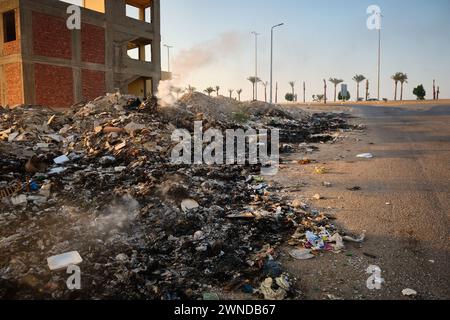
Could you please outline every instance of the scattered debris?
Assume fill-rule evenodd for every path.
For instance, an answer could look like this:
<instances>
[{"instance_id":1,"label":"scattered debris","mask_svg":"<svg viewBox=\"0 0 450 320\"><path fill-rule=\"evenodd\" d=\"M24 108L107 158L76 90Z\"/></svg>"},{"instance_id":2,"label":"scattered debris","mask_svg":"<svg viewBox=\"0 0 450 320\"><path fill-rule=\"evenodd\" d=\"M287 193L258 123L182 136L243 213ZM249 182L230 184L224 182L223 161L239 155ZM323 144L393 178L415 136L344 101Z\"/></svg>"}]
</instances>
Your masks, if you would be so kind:
<instances>
[{"instance_id":1,"label":"scattered debris","mask_svg":"<svg viewBox=\"0 0 450 320\"><path fill-rule=\"evenodd\" d=\"M315 173L320 175L327 174L329 171L330 170L324 167L316 167L315 169Z\"/></svg>"},{"instance_id":2,"label":"scattered debris","mask_svg":"<svg viewBox=\"0 0 450 320\"><path fill-rule=\"evenodd\" d=\"M417 294L417 292L415 290L407 288L407 289L402 290L402 294L405 296L416 296Z\"/></svg>"},{"instance_id":3,"label":"scattered debris","mask_svg":"<svg viewBox=\"0 0 450 320\"><path fill-rule=\"evenodd\" d=\"M186 199L182 201L181 205L181 209L185 212L187 212L194 209L197 209L199 206L198 202L194 201L196 200L188 199Z\"/></svg>"},{"instance_id":4,"label":"scattered debris","mask_svg":"<svg viewBox=\"0 0 450 320\"><path fill-rule=\"evenodd\" d=\"M122 253L120 254L118 254L115 259L116 261L124 263L128 261L129 261L129 257L126 254Z\"/></svg>"},{"instance_id":5,"label":"scattered debris","mask_svg":"<svg viewBox=\"0 0 450 320\"><path fill-rule=\"evenodd\" d=\"M299 200L290 203L259 175L260 165L233 166L175 165L170 162L170 153L174 145L170 137L176 128L192 131L194 120L203 119L204 128L279 128L281 143L312 153L317 148L308 144L312 140L333 142L325 136L343 129L354 128L346 123L346 115L329 113L313 114L260 102L240 103L231 99L209 97L198 93L185 95L175 105L151 111L133 97L116 93L100 97L86 104L80 104L65 112L57 112L43 107L23 106L11 109L0 107L0 190L11 186L13 181L20 181L24 194L17 197L14 203L7 197L0 216L0 297L28 299L63 299L72 296L65 288L49 288L46 283L60 281L48 277L48 270L39 262L56 253L77 250L61 257L49 257L49 267L54 270L82 262L79 252L84 254L83 272L89 276L90 288L79 293L79 299L203 299L206 288L226 287L238 282L237 289L244 283L255 289L262 281L261 292L265 298L284 299L293 291L277 258L278 245L286 241L297 248L302 247L309 251L307 234L318 235L319 239L311 238L318 248L332 249L327 240L337 231L331 219ZM14 284L26 275L37 278L39 290ZM19 262L20 267L12 267L12 257ZM328 172L324 167L320 174Z\"/></svg>"},{"instance_id":6,"label":"scattered debris","mask_svg":"<svg viewBox=\"0 0 450 320\"><path fill-rule=\"evenodd\" d=\"M299 260L306 260L311 259L315 257L311 252L311 250L302 248L303 249L295 249L290 251L290 253L289 253L292 258Z\"/></svg>"},{"instance_id":7,"label":"scattered debris","mask_svg":"<svg viewBox=\"0 0 450 320\"><path fill-rule=\"evenodd\" d=\"M374 158L373 154L369 153L365 153L361 154L358 154L357 157L358 158L370 159Z\"/></svg>"},{"instance_id":8,"label":"scattered debris","mask_svg":"<svg viewBox=\"0 0 450 320\"><path fill-rule=\"evenodd\" d=\"M334 252L338 252L344 249L345 247L343 240L343 236L342 238L338 232L331 237L329 239L330 242L334 242L336 244L332 244L332 245Z\"/></svg>"},{"instance_id":9,"label":"scattered debris","mask_svg":"<svg viewBox=\"0 0 450 320\"><path fill-rule=\"evenodd\" d=\"M249 284L244 284L242 287L242 292L249 294L251 294L255 293L256 289L252 286Z\"/></svg>"},{"instance_id":10,"label":"scattered debris","mask_svg":"<svg viewBox=\"0 0 450 320\"><path fill-rule=\"evenodd\" d=\"M275 279L275 284L272 278L266 278L261 284L259 291L264 295L264 299L269 301L284 300L287 296L288 292L290 289L290 285L288 281L282 276Z\"/></svg>"},{"instance_id":11,"label":"scattered debris","mask_svg":"<svg viewBox=\"0 0 450 320\"><path fill-rule=\"evenodd\" d=\"M4 198L10 198L12 197L18 193L23 190L23 186L20 180L19 180L16 185L12 186L6 186L2 188L0 188L0 200Z\"/></svg>"},{"instance_id":12,"label":"scattered debris","mask_svg":"<svg viewBox=\"0 0 450 320\"><path fill-rule=\"evenodd\" d=\"M324 199L322 198L324 197L319 194L315 194L313 197L314 200L319 200Z\"/></svg>"},{"instance_id":13,"label":"scattered debris","mask_svg":"<svg viewBox=\"0 0 450 320\"><path fill-rule=\"evenodd\" d=\"M306 204L300 200L297 199L293 201L292 202L291 206L296 209L300 209L298 208L304 209L308 208L308 205Z\"/></svg>"},{"instance_id":14,"label":"scattered debris","mask_svg":"<svg viewBox=\"0 0 450 320\"><path fill-rule=\"evenodd\" d=\"M350 236L344 236L343 239L348 242L359 243L363 243L365 240L366 235L366 231L364 230L360 237L355 238Z\"/></svg>"},{"instance_id":15,"label":"scattered debris","mask_svg":"<svg viewBox=\"0 0 450 320\"><path fill-rule=\"evenodd\" d=\"M67 162L71 160L65 155L63 155L58 157L53 160L55 164L59 165L62 164L66 163Z\"/></svg>"},{"instance_id":16,"label":"scattered debris","mask_svg":"<svg viewBox=\"0 0 450 320\"><path fill-rule=\"evenodd\" d=\"M48 266L50 270L55 271L63 270L72 265L79 265L83 261L80 255L77 251L72 251L74 252L70 252L59 255L54 256L47 258Z\"/></svg>"},{"instance_id":17,"label":"scattered debris","mask_svg":"<svg viewBox=\"0 0 450 320\"><path fill-rule=\"evenodd\" d=\"M203 300L208 301L218 301L220 300L219 296L215 293L203 293Z\"/></svg>"},{"instance_id":18,"label":"scattered debris","mask_svg":"<svg viewBox=\"0 0 450 320\"><path fill-rule=\"evenodd\" d=\"M325 248L325 245L324 238L326 238L326 236L319 236L310 231L307 231L306 234L306 238L308 242L308 245L314 250L321 250Z\"/></svg>"},{"instance_id":19,"label":"scattered debris","mask_svg":"<svg viewBox=\"0 0 450 320\"><path fill-rule=\"evenodd\" d=\"M326 295L329 300L335 301L342 300L346 300L343 298L339 297L332 294L328 294Z\"/></svg>"},{"instance_id":20,"label":"scattered debris","mask_svg":"<svg viewBox=\"0 0 450 320\"><path fill-rule=\"evenodd\" d=\"M25 165L25 169L27 173L35 174L36 173L42 173L46 171L48 166L45 162L38 158L37 156L33 155L28 161Z\"/></svg>"},{"instance_id":21,"label":"scattered debris","mask_svg":"<svg viewBox=\"0 0 450 320\"><path fill-rule=\"evenodd\" d=\"M26 195L21 195L11 198L11 203L15 206L19 206L27 203L28 201Z\"/></svg>"},{"instance_id":22,"label":"scattered debris","mask_svg":"<svg viewBox=\"0 0 450 320\"><path fill-rule=\"evenodd\" d=\"M54 167L56 168L52 168L48 173L51 175L55 174L59 174L65 172L67 169L63 167Z\"/></svg>"},{"instance_id":23,"label":"scattered debris","mask_svg":"<svg viewBox=\"0 0 450 320\"><path fill-rule=\"evenodd\" d=\"M298 160L297 163L301 165L307 165L312 163L313 162L309 159L305 159L301 160Z\"/></svg>"},{"instance_id":24,"label":"scattered debris","mask_svg":"<svg viewBox=\"0 0 450 320\"><path fill-rule=\"evenodd\" d=\"M281 264L277 261L275 261L271 255L269 255L263 267L263 273L266 277L267 276L274 278L281 276L282 272Z\"/></svg>"}]
</instances>

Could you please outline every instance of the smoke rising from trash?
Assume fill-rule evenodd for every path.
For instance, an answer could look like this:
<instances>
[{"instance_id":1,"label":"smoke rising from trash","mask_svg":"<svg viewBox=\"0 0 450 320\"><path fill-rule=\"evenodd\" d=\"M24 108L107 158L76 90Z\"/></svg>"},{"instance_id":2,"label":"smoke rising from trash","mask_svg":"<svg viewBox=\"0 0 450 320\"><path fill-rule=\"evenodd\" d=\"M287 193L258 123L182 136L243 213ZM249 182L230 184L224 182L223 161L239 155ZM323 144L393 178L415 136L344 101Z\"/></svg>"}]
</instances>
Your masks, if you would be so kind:
<instances>
[{"instance_id":1,"label":"smoke rising from trash","mask_svg":"<svg viewBox=\"0 0 450 320\"><path fill-rule=\"evenodd\" d=\"M157 96L162 106L169 106L174 104L178 100L177 91L183 90L187 80L192 73L207 66L217 63L226 58L234 55L242 49L244 43L243 38L238 32L231 31L222 34L217 38L198 44L188 49L181 50L173 59L173 80L161 81L158 87L158 92Z\"/></svg>"},{"instance_id":2,"label":"smoke rising from trash","mask_svg":"<svg viewBox=\"0 0 450 320\"><path fill-rule=\"evenodd\" d=\"M104 214L95 219L92 226L96 227L98 231L103 232L108 232L115 229L120 229L125 227L131 223L135 220L138 214L140 207L139 203L132 197L127 195L115 202L105 210Z\"/></svg>"},{"instance_id":3,"label":"smoke rising from trash","mask_svg":"<svg viewBox=\"0 0 450 320\"><path fill-rule=\"evenodd\" d=\"M181 77L186 78L193 72L200 68L207 66L220 61L222 59L235 53L241 49L243 44L241 36L235 32L228 32L221 35L216 39L210 40L197 45L189 49L182 50L174 59L174 72L181 75Z\"/></svg>"}]
</instances>

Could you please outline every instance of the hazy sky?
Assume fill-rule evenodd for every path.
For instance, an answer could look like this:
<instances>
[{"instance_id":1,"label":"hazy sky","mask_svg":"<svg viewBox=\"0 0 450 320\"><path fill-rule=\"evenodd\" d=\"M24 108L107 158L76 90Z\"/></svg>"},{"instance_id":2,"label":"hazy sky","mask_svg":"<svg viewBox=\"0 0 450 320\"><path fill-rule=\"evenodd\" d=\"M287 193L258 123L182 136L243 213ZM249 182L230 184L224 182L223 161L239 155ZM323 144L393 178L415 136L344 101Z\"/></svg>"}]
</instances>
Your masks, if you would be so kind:
<instances>
[{"instance_id":1,"label":"hazy sky","mask_svg":"<svg viewBox=\"0 0 450 320\"><path fill-rule=\"evenodd\" d=\"M280 83L280 99L284 99L285 93L290 91L288 81L296 81L299 93L302 81L307 81L307 99L311 100L311 95L323 92L322 78L340 77L348 83L353 99L356 95L355 83L351 80L356 73L364 75L371 80L371 96L376 98L377 42L377 32L368 30L366 26L367 15L366 10L368 6L374 4L381 7L383 15L382 97L393 99L394 86L390 76L397 71L408 73L409 81L405 88L405 99L413 99L412 88L422 83L427 91L427 98L432 98L432 80L436 78L441 90L441 97L450 97L450 0L440 0L292 0L161 0L162 28L162 41L174 46L172 58L176 60L194 53L202 58L205 63L198 63L186 76L186 82L202 90L208 86L221 85L223 95L229 89L243 88L245 98L251 97L251 84L245 79L254 73L254 38L250 33L254 30L260 33L259 42L259 75L264 80L269 80L270 27L280 22L287 24L275 32L274 80ZM163 69L167 69L167 54L163 47ZM224 33L228 34L225 41L219 40ZM263 99L263 90L261 86L259 99ZM333 97L330 90L328 96Z\"/></svg>"}]
</instances>

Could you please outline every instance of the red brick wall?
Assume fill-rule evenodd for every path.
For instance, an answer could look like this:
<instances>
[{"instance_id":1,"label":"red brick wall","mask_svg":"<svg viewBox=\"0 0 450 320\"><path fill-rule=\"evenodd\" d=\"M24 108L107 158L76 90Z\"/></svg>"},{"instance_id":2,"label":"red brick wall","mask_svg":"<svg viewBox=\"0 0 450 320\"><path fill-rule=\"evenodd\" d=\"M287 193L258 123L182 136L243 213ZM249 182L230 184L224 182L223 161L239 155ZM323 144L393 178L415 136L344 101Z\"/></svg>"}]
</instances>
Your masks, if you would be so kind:
<instances>
[{"instance_id":1,"label":"red brick wall","mask_svg":"<svg viewBox=\"0 0 450 320\"><path fill-rule=\"evenodd\" d=\"M93 100L98 97L106 94L105 72L99 71L95 71L83 69L82 72L82 88L83 98L87 100Z\"/></svg>"},{"instance_id":2,"label":"red brick wall","mask_svg":"<svg viewBox=\"0 0 450 320\"><path fill-rule=\"evenodd\" d=\"M72 60L71 41L71 32L66 25L66 20L61 18L43 14L37 12L33 12L32 17L33 39L33 44L34 54L44 56L67 59Z\"/></svg>"},{"instance_id":3,"label":"red brick wall","mask_svg":"<svg viewBox=\"0 0 450 320\"><path fill-rule=\"evenodd\" d=\"M104 28L96 26L89 24L83 23L81 27L81 44L82 42L81 53L82 61L101 64L105 64L105 32Z\"/></svg>"},{"instance_id":4,"label":"red brick wall","mask_svg":"<svg viewBox=\"0 0 450 320\"><path fill-rule=\"evenodd\" d=\"M4 71L6 87L6 101L9 106L13 105L20 104L24 103L22 88L22 68L20 63L12 63L4 65Z\"/></svg>"},{"instance_id":5,"label":"red brick wall","mask_svg":"<svg viewBox=\"0 0 450 320\"><path fill-rule=\"evenodd\" d=\"M15 10L16 24L16 40L14 41L8 42L3 44L3 49L1 54L4 56L15 54L19 54L21 51L21 44L20 37L21 39L20 30L20 12L19 10Z\"/></svg>"},{"instance_id":6,"label":"red brick wall","mask_svg":"<svg viewBox=\"0 0 450 320\"><path fill-rule=\"evenodd\" d=\"M17 41L13 41L6 43L3 44L3 48L2 55L5 56L11 55L14 54L19 54L21 51L21 45L20 40L15 40Z\"/></svg>"},{"instance_id":7,"label":"red brick wall","mask_svg":"<svg viewBox=\"0 0 450 320\"><path fill-rule=\"evenodd\" d=\"M41 64L35 64L35 79L36 101L37 104L53 107L69 107L74 103L73 86L73 73L71 68L67 67L63 67Z\"/></svg>"}]
</instances>

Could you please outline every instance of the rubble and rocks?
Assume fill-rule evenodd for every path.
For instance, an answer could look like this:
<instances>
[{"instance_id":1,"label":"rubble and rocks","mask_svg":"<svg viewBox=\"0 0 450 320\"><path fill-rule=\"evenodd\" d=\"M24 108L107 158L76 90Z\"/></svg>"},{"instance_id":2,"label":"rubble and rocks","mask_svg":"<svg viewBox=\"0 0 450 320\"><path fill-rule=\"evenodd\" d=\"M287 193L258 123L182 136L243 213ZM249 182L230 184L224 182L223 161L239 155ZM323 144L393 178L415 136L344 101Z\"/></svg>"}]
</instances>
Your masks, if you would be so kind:
<instances>
[{"instance_id":1,"label":"rubble and rocks","mask_svg":"<svg viewBox=\"0 0 450 320\"><path fill-rule=\"evenodd\" d=\"M285 143L303 143L337 130L349 130L344 115L325 114L315 115L258 102L241 103L225 98L211 98L198 93L185 95L175 106L150 110L136 103L136 98L115 93L75 107L63 113L43 107L25 106L12 109L0 108L0 189L9 188L21 180L22 191L2 198L0 221L0 298L12 298L167 299L198 299L213 288L227 291L238 290L244 286L261 289L253 291L268 299L294 298L298 295L277 261L277 247L286 241L295 246L304 246L309 250L320 249L327 244L323 236L336 233L336 228L326 214L319 214L304 203L283 198L258 176L260 166L239 166L175 165L170 163L170 153L174 145L170 137L175 128L193 129L193 121L202 120L205 127L232 128L279 128ZM71 291L65 287L66 273L49 271L45 260L62 252L76 252L83 260L78 259L84 290Z\"/></svg>"},{"instance_id":2,"label":"rubble and rocks","mask_svg":"<svg viewBox=\"0 0 450 320\"><path fill-rule=\"evenodd\" d=\"M275 279L275 283L272 278L268 278L263 281L259 289L259 290L263 295L265 300L269 300L273 301L278 300L284 300L288 294L289 290L291 289L290 284L285 277L282 276Z\"/></svg>"}]
</instances>

